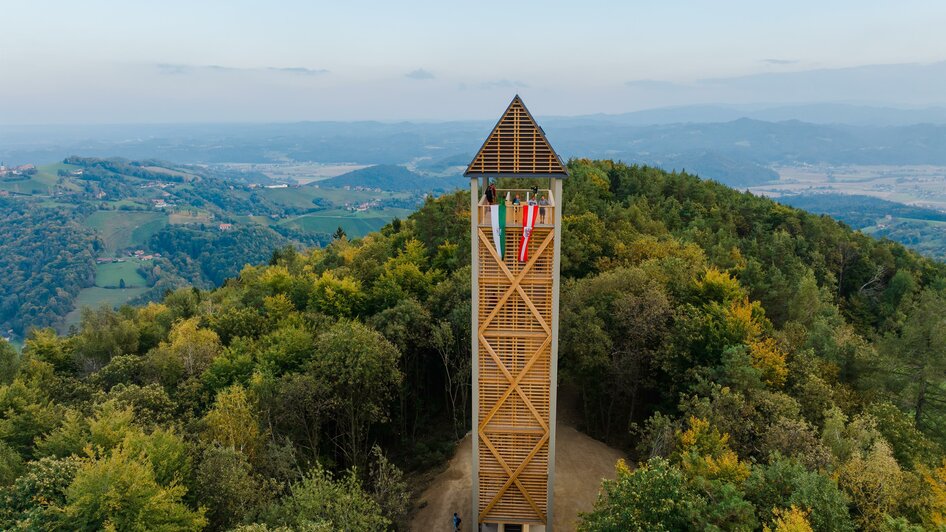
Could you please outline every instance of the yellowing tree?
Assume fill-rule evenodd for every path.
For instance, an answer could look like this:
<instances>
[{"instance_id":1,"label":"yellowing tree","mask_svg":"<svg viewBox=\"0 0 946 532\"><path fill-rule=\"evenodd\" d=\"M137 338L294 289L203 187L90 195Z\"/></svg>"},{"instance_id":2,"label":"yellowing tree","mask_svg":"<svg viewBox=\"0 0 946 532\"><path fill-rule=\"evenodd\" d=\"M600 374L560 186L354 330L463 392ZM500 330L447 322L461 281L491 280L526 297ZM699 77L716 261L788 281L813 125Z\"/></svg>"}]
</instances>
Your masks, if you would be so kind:
<instances>
[{"instance_id":1,"label":"yellowing tree","mask_svg":"<svg viewBox=\"0 0 946 532\"><path fill-rule=\"evenodd\" d=\"M200 329L199 324L200 317L194 317L176 323L171 330L167 347L171 354L180 361L186 374L190 376L196 376L202 373L221 352L222 348L218 335L214 331L207 329Z\"/></svg>"},{"instance_id":2,"label":"yellowing tree","mask_svg":"<svg viewBox=\"0 0 946 532\"><path fill-rule=\"evenodd\" d=\"M793 505L788 509L774 509L773 511L775 518L773 522L774 528L767 526L763 528L764 532L813 532L813 529L808 521L807 516L809 512L804 511Z\"/></svg>"},{"instance_id":3,"label":"yellowing tree","mask_svg":"<svg viewBox=\"0 0 946 532\"><path fill-rule=\"evenodd\" d=\"M750 346L751 363L754 368L760 371L762 379L766 384L778 388L782 387L786 380L788 373L788 368L786 362L786 356L773 338L766 338L762 340L751 342Z\"/></svg>"},{"instance_id":4,"label":"yellowing tree","mask_svg":"<svg viewBox=\"0 0 946 532\"><path fill-rule=\"evenodd\" d=\"M728 447L729 434L722 434L705 419L690 417L688 429L678 433L679 450L678 455L683 469L691 476L697 476L712 480L719 480L736 483L744 482L750 473L748 465L740 461L735 452Z\"/></svg>"},{"instance_id":5,"label":"yellowing tree","mask_svg":"<svg viewBox=\"0 0 946 532\"><path fill-rule=\"evenodd\" d=\"M927 496L927 511L926 520L928 524L937 529L946 526L946 459L941 466L923 475L923 479L929 488L929 493Z\"/></svg>"},{"instance_id":6,"label":"yellowing tree","mask_svg":"<svg viewBox=\"0 0 946 532\"><path fill-rule=\"evenodd\" d=\"M232 447L241 452L252 460L260 446L260 434L255 415L249 403L246 392L242 386L235 385L218 392L214 405L204 418L206 428L203 435L206 440L217 442L223 446Z\"/></svg>"},{"instance_id":7,"label":"yellowing tree","mask_svg":"<svg viewBox=\"0 0 946 532\"><path fill-rule=\"evenodd\" d=\"M839 468L837 474L839 485L848 493L858 510L857 522L866 530L882 530L885 517L897 506L904 482L903 473L895 459L889 446L883 439L876 440L867 453L855 452L850 459Z\"/></svg>"}]
</instances>

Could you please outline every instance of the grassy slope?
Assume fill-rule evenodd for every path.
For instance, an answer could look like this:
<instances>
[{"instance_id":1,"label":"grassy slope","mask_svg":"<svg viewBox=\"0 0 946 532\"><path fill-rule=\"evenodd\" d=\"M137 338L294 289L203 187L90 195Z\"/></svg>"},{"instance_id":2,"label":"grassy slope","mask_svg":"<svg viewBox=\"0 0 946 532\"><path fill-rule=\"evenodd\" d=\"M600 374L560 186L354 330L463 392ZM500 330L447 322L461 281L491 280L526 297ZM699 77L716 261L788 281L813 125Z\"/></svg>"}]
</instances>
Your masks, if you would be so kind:
<instances>
[{"instance_id":1,"label":"grassy slope","mask_svg":"<svg viewBox=\"0 0 946 532\"><path fill-rule=\"evenodd\" d=\"M381 210L362 213L349 213L341 211L330 211L324 214L312 214L302 216L286 221L281 224L299 229L308 232L332 233L340 226L344 229L347 235L352 238L359 238L371 232L378 230L388 223L394 217L406 218L413 210L390 208Z\"/></svg>"},{"instance_id":2,"label":"grassy slope","mask_svg":"<svg viewBox=\"0 0 946 532\"><path fill-rule=\"evenodd\" d=\"M117 263L99 264L96 268L95 285L98 287L116 287L120 285L120 281L124 279L127 288L140 287L145 287L147 283L145 279L138 273L137 269L139 265L138 261L130 260L122 263Z\"/></svg>"},{"instance_id":3,"label":"grassy slope","mask_svg":"<svg viewBox=\"0 0 946 532\"><path fill-rule=\"evenodd\" d=\"M346 203L354 203L366 201L377 198L385 199L410 197L410 193L400 193L384 191L380 192L322 188L317 188L313 186L303 186L298 188L264 189L261 193L275 203L301 209L307 209L315 207L311 200L318 198L326 200L338 206L342 206Z\"/></svg>"},{"instance_id":4,"label":"grassy slope","mask_svg":"<svg viewBox=\"0 0 946 532\"><path fill-rule=\"evenodd\" d=\"M113 307L119 306L139 296L149 289L145 287L120 289L109 289L98 287L92 287L81 290L78 295L75 302L75 309L65 316L62 330L67 330L69 326L78 324L81 317L81 309L85 307L94 308L100 307L104 304Z\"/></svg>"},{"instance_id":5,"label":"grassy slope","mask_svg":"<svg viewBox=\"0 0 946 532\"><path fill-rule=\"evenodd\" d=\"M85 220L85 225L98 231L102 236L107 251L111 252L128 247L143 244L155 233L168 223L167 214L160 212L112 211L96 211Z\"/></svg>"},{"instance_id":6,"label":"grassy slope","mask_svg":"<svg viewBox=\"0 0 946 532\"><path fill-rule=\"evenodd\" d=\"M0 180L0 190L5 190L13 193L35 195L46 195L50 193L50 188L55 185L59 178L57 174L59 169L70 170L80 168L76 166L60 163L43 165L37 167L37 173L28 179L11 181L9 180ZM78 190L79 186L71 183L66 187Z\"/></svg>"}]
</instances>

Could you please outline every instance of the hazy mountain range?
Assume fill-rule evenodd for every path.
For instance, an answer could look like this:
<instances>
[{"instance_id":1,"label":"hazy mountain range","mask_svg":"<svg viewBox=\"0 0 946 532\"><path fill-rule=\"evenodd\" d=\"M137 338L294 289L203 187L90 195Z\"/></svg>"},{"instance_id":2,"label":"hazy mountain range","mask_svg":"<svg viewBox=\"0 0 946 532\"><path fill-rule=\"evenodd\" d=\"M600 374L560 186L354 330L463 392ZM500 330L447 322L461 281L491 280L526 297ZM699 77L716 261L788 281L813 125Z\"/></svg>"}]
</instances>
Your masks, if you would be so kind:
<instances>
[{"instance_id":1,"label":"hazy mountain range","mask_svg":"<svg viewBox=\"0 0 946 532\"><path fill-rule=\"evenodd\" d=\"M591 115L568 117L538 117L551 141L563 157L609 158L695 172L733 186L747 186L775 179L774 165L811 164L836 164L935 165L946 164L946 107L904 108L825 103L819 104L764 106L707 105L663 108L617 115ZM0 126L0 160L12 164L54 162L70 155L140 159L153 158L189 164L311 162L404 165L430 176L459 175L493 125L490 121L422 122L364 122L310 122L259 124L201 124L53 126Z\"/></svg>"}]
</instances>

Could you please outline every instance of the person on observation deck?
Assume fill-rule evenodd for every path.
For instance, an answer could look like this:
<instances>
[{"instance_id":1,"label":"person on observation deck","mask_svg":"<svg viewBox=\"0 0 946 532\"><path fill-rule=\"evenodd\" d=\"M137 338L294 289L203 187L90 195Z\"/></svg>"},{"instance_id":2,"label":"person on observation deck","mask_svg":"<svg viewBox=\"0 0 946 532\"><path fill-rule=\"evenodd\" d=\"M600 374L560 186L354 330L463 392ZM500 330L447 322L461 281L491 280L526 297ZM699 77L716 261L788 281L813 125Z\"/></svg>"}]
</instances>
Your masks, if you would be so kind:
<instances>
[{"instance_id":1,"label":"person on observation deck","mask_svg":"<svg viewBox=\"0 0 946 532\"><path fill-rule=\"evenodd\" d=\"M495 204L496 200L496 191L495 184L491 183L486 187L485 196L488 204Z\"/></svg>"},{"instance_id":2,"label":"person on observation deck","mask_svg":"<svg viewBox=\"0 0 946 532\"><path fill-rule=\"evenodd\" d=\"M538 200L538 204L540 207L539 212L539 216L542 223L547 223L546 218L546 210L545 206L549 206L549 202L545 195L541 195Z\"/></svg>"}]
</instances>

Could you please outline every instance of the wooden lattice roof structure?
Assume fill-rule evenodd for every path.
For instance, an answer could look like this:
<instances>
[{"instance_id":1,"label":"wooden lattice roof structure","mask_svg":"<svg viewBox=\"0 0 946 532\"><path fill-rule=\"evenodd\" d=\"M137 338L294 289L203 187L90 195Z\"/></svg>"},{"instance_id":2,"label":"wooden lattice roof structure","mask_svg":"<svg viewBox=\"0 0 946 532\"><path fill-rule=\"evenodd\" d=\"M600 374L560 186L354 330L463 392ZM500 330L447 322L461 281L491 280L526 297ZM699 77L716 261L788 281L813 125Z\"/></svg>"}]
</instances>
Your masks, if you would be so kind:
<instances>
[{"instance_id":1,"label":"wooden lattice roof structure","mask_svg":"<svg viewBox=\"0 0 946 532\"><path fill-rule=\"evenodd\" d=\"M562 178L568 175L565 165L549 143L543 130L537 124L520 97L516 95L468 167L464 175L470 177L507 177Z\"/></svg>"}]
</instances>

